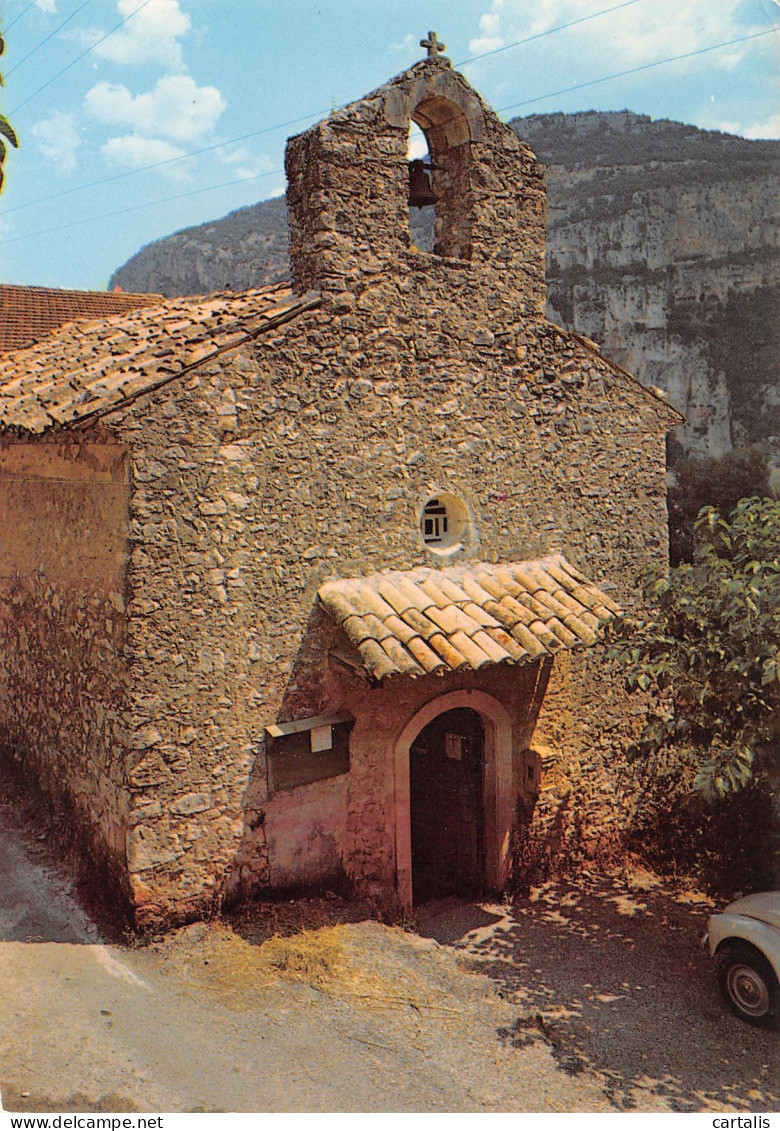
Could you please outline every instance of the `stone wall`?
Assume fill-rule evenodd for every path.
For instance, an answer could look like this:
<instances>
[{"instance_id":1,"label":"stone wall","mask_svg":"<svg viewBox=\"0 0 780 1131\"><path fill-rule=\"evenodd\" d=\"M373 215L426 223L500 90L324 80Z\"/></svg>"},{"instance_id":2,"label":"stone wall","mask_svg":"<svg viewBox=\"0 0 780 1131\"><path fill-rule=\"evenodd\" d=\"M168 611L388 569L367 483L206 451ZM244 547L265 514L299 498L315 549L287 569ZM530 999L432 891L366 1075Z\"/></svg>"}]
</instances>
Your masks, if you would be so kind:
<instances>
[{"instance_id":1,"label":"stone wall","mask_svg":"<svg viewBox=\"0 0 780 1131\"><path fill-rule=\"evenodd\" d=\"M139 924L200 915L231 895L298 883L333 883L342 872L376 892L391 890L396 866L390 805L394 743L422 705L449 690L491 694L512 721L517 790L543 755L526 752L540 738L550 745L591 828L613 807L615 742L626 711L605 675L594 679L581 661L556 661L536 735L538 668L508 668L371 686L344 664L344 642L315 600L323 580L469 557L490 562L520 560L557 550L620 601L631 605L642 565L667 558L664 437L677 414L601 356L594 345L543 320L543 188L534 158L459 77L442 65L425 63L294 140L288 149L292 254L298 285L322 287L322 306L105 415L99 427L79 433L85 454L109 436L130 453L126 628L107 650L101 672L87 656L84 679L110 680L115 695L131 680L123 735L125 798L108 821L116 844L126 836L127 870ZM268 796L264 739L267 724L344 710L355 716L350 774ZM405 141L412 116L427 130L438 177L437 254L422 254L409 245ZM444 491L468 507L471 536L444 559L424 545L419 524L426 500ZM546 797L538 804L542 834L557 818ZM40 709L57 717L56 694L46 682ZM95 773L105 775L109 753L97 750ZM88 526L79 520L71 536L84 540ZM118 515L106 515L106 524L117 532Z\"/></svg>"},{"instance_id":2,"label":"stone wall","mask_svg":"<svg viewBox=\"0 0 780 1131\"><path fill-rule=\"evenodd\" d=\"M408 138L411 121L416 122L426 135L431 156L433 189L437 197L435 252L456 262L468 273L470 263L479 269L483 288L511 293L513 301L541 313L545 304L544 238L546 202L542 170L530 149L490 110L464 78L440 62L426 60L359 102L334 112L329 118L288 142L286 162L291 267L298 289L318 288L325 292L361 289L379 275L398 269L411 246L408 221Z\"/></svg>"},{"instance_id":3,"label":"stone wall","mask_svg":"<svg viewBox=\"0 0 780 1131\"><path fill-rule=\"evenodd\" d=\"M490 330L461 314L478 289L434 257L410 256L407 272L283 328L254 349L243 348L105 421L133 450L129 647L133 665L135 742L130 760L131 824L128 857L135 898L149 916L203 906L222 895L225 873L244 868L244 888L271 883L267 829L288 829L281 798L266 799L262 741L266 724L344 707L314 674L325 653L315 591L325 578L440 562L421 542L420 512L429 494L447 489L468 502L477 535L468 553L485 561L515 560L558 549L620 600L631 603L638 569L665 556L664 409L581 341L539 320L518 322L502 309L494 310ZM353 774L347 787L349 811L381 846L370 867L339 829L334 834L355 871L384 876L387 862L379 810ZM332 875L332 853L322 848L322 875ZM599 709L604 728L612 725L609 709ZM277 836L277 852L290 855Z\"/></svg>"},{"instance_id":4,"label":"stone wall","mask_svg":"<svg viewBox=\"0 0 780 1131\"><path fill-rule=\"evenodd\" d=\"M643 767L626 759L626 752L644 722L644 702L624 692L621 673L606 657L603 645L556 656L532 740L530 755L538 764L540 788L534 796L524 796L518 826L520 867L554 872L585 857L607 856L620 846L621 837L631 821L644 786Z\"/></svg>"},{"instance_id":5,"label":"stone wall","mask_svg":"<svg viewBox=\"0 0 780 1131\"><path fill-rule=\"evenodd\" d=\"M124 738L127 719L129 674L125 660L126 628L124 586L128 489L126 450L118 444L64 442L10 442L0 450L0 512L4 516L0 547L0 695L3 723L2 748L34 772L46 794L55 801L60 818L78 832L86 832L96 860L117 876L124 877L126 806L124 783Z\"/></svg>"}]
</instances>

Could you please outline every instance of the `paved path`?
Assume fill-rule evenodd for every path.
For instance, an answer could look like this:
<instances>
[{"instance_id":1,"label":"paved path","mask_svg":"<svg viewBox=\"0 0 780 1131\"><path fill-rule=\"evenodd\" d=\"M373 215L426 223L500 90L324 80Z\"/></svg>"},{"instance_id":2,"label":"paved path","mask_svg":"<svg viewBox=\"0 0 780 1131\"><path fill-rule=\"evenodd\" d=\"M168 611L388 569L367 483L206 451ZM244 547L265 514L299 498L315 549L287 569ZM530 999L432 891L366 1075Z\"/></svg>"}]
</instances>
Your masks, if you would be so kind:
<instances>
[{"instance_id":1,"label":"paved path","mask_svg":"<svg viewBox=\"0 0 780 1131\"><path fill-rule=\"evenodd\" d=\"M561 1070L547 1044L517 1050L498 1033L512 1023L517 1011L497 996L486 978L462 972L448 948L370 922L343 928L346 976L321 990L276 980L264 985L236 982L232 950L244 961L253 955L245 940L200 924L155 946L135 949L105 944L62 877L44 864L8 805L0 804L0 1085L7 1110L76 1111L529 1111L613 1110L596 1076L571 1077Z\"/></svg>"},{"instance_id":2,"label":"paved path","mask_svg":"<svg viewBox=\"0 0 780 1131\"><path fill-rule=\"evenodd\" d=\"M519 1111L777 1111L780 1107L777 1035L751 1028L727 1014L719 1000L709 959L699 944L710 906L701 895L671 888L642 870L541 887L515 906L443 901L418 913L419 935L366 922L337 927L325 934L331 966L311 984L293 984L268 965L259 935L243 925L195 925L144 948L107 943L74 895L70 882L47 858L46 834L31 834L0 785L0 1085L6 1109L47 1111Z\"/></svg>"}]
</instances>

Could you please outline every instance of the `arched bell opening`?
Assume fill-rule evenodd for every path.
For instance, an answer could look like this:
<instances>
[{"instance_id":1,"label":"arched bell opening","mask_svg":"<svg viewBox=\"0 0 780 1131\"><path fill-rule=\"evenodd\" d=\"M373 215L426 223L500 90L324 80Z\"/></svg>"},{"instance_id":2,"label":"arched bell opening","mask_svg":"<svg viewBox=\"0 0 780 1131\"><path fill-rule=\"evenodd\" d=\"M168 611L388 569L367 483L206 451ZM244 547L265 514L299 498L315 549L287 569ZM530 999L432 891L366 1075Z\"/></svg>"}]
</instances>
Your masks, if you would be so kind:
<instances>
[{"instance_id":1,"label":"arched bell opening","mask_svg":"<svg viewBox=\"0 0 780 1131\"><path fill-rule=\"evenodd\" d=\"M443 97L431 95L420 102L412 113L409 153L410 199L410 232L413 244L421 251L432 251L438 255L460 259L471 259L473 197L471 185L471 133L467 116L459 106Z\"/></svg>"},{"instance_id":2,"label":"arched bell opening","mask_svg":"<svg viewBox=\"0 0 780 1131\"><path fill-rule=\"evenodd\" d=\"M436 200L431 177L431 162L426 136L416 123L410 122L409 139L407 154L409 173L409 228L412 247L421 252L428 253L433 252L436 217Z\"/></svg>"}]
</instances>

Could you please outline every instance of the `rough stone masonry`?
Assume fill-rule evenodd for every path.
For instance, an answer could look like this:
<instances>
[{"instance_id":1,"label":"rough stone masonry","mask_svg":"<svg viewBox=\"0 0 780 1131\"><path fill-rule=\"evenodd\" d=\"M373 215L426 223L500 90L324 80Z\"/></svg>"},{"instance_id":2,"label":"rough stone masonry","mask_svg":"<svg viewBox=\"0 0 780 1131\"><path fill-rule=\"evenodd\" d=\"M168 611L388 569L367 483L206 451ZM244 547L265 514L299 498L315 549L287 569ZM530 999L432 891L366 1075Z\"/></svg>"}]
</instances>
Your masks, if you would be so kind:
<instances>
[{"instance_id":1,"label":"rough stone masonry","mask_svg":"<svg viewBox=\"0 0 780 1131\"><path fill-rule=\"evenodd\" d=\"M518 838L533 832L551 858L604 842L625 827L636 783L621 751L636 722L600 651L566 628L566 616L591 617L575 587L601 608L632 605L639 568L667 558L664 438L679 416L584 339L544 320L544 178L533 155L437 53L292 140L286 150L294 287L168 301L94 321L69 323L31 347L0 357L0 586L0 685L4 746L34 774L66 822L79 829L95 862L108 869L139 924L171 923L207 913L228 898L346 882L381 899L411 902L422 852L445 841L434 805L423 834L411 829L418 738L433 719L473 711L483 747L478 804L467 798L483 885L497 888L509 880ZM401 645L442 659L431 672L369 670L355 640L317 594L324 585L366 578L379 594L387 570L398 571L409 604L377 625L364 607L365 638L391 657ZM412 120L428 137L437 215L434 253L415 250L409 236L407 145ZM512 566L495 593L462 578ZM409 572L430 566L442 580L435 600ZM541 567L566 562L574 597ZM449 742L446 766L456 775L459 745ZM433 513L448 528L433 542Z\"/></svg>"}]
</instances>

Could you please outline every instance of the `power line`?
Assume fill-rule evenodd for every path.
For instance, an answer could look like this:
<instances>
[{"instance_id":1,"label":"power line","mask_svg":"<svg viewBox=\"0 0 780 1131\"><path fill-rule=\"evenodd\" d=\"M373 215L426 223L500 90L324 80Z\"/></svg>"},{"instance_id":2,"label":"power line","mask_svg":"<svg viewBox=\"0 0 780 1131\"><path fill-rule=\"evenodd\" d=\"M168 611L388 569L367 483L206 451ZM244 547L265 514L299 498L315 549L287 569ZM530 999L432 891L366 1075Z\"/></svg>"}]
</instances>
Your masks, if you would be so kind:
<instances>
[{"instance_id":1,"label":"power line","mask_svg":"<svg viewBox=\"0 0 780 1131\"><path fill-rule=\"evenodd\" d=\"M624 2L577 19L554 27L521 40L471 57L454 64L455 67L461 67L478 60L492 56L545 37L549 35L584 23L601 16L635 4L641 0L624 0Z\"/></svg>"},{"instance_id":2,"label":"power line","mask_svg":"<svg viewBox=\"0 0 780 1131\"><path fill-rule=\"evenodd\" d=\"M499 108L495 113L500 113L552 97L664 65L758 38L779 30L780 28L774 26L766 30L703 48L677 56L670 57L624 71L582 83L532 99ZM278 169L249 178L242 178L204 189L199 189L154 201L148 202L97 216L91 216L62 225L28 234L4 239L4 243L18 242L39 236L51 234L88 223L118 216L223 188L279 174L284 170ZM174 158L132 172L140 172L192 156L233 143L225 142L178 158ZM296 124L318 115L309 115L304 118L286 124ZM256 133L269 132L283 126L268 127ZM107 180L112 180L131 174L118 174ZM9 210L4 215L28 205L23 205ZM72 189L65 192L80 191L80 189ZM253 134L244 137L257 136ZM93 187L89 185L80 188ZM32 203L41 203L41 200ZM94 184L105 183L101 181Z\"/></svg>"},{"instance_id":3,"label":"power line","mask_svg":"<svg viewBox=\"0 0 780 1131\"><path fill-rule=\"evenodd\" d=\"M84 0L84 2L32 49L9 70L6 73L6 78L13 74L16 70L59 32L64 27L85 7L93 0Z\"/></svg>"},{"instance_id":4,"label":"power line","mask_svg":"<svg viewBox=\"0 0 780 1131\"><path fill-rule=\"evenodd\" d=\"M495 112L501 113L574 91L641 72L672 62L679 61L761 37L780 30L776 25L769 29L679 55L643 65L596 79L580 83L533 98L507 106L502 107Z\"/></svg>"},{"instance_id":5,"label":"power line","mask_svg":"<svg viewBox=\"0 0 780 1131\"><path fill-rule=\"evenodd\" d=\"M207 153L281 129L315 119L319 119L328 115L331 111L327 109L270 127L265 128L173 157L168 158L142 167L113 175L66 189L53 194L17 205L3 211L1 215L6 215L69 195L152 170Z\"/></svg>"},{"instance_id":6,"label":"power line","mask_svg":"<svg viewBox=\"0 0 780 1131\"><path fill-rule=\"evenodd\" d=\"M50 195L20 204L4 211L5 215L96 187L197 156L234 144L251 139L276 130L326 116L331 112L331 107L300 118L256 131L247 134L153 163L140 168L117 174L60 191ZM454 65L459 67L497 53L502 52L609 13L641 1L639 0L625 0L621 4L601 10L571 22L551 28L546 31L486 53L472 57Z\"/></svg>"},{"instance_id":7,"label":"power line","mask_svg":"<svg viewBox=\"0 0 780 1131\"><path fill-rule=\"evenodd\" d=\"M96 41L51 78L43 84L10 112L11 116L15 115L34 98L58 79L81 60L148 5L153 0L145 0L142 4Z\"/></svg>"},{"instance_id":8,"label":"power line","mask_svg":"<svg viewBox=\"0 0 780 1131\"><path fill-rule=\"evenodd\" d=\"M35 5L35 0L31 0L26 6L10 23L5 26L4 33L5 34Z\"/></svg>"},{"instance_id":9,"label":"power line","mask_svg":"<svg viewBox=\"0 0 780 1131\"><path fill-rule=\"evenodd\" d=\"M283 173L283 169L277 169L246 178L240 178L219 184L197 189L107 213L86 217L44 230L24 235L7 238L3 240L4 245L66 230L94 222L124 215L129 213L191 197L224 188L247 183Z\"/></svg>"}]
</instances>

